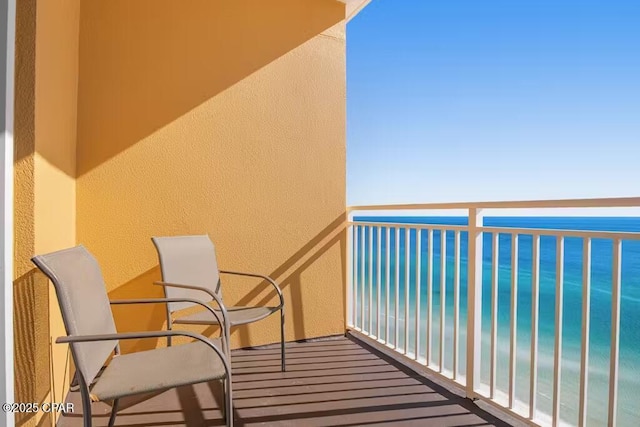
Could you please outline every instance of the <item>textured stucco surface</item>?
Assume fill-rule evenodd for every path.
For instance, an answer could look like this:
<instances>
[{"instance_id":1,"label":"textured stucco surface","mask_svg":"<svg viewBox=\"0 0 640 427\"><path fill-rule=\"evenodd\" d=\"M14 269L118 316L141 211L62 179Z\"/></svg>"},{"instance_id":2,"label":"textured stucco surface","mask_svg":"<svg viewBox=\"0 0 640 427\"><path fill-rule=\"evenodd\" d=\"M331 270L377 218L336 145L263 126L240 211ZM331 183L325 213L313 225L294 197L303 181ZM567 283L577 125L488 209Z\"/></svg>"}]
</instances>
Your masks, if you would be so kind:
<instances>
[{"instance_id":1,"label":"textured stucco surface","mask_svg":"<svg viewBox=\"0 0 640 427\"><path fill-rule=\"evenodd\" d=\"M95 254L102 266L111 298L160 295L160 289L150 284L160 276L150 236L208 232L216 243L221 267L269 273L282 283L287 303L287 340L343 333L344 249L342 229L345 207L345 48L344 5L333 0L237 0L232 2L153 0L47 0L17 1L15 164L15 273L16 389L18 401L61 401L68 386L70 371L67 348L52 341L64 333L53 288L29 261L35 255L82 243ZM115 312L120 331L163 328L163 306L121 309ZM247 304L274 302L274 296L258 281L227 280L224 284L227 302ZM279 340L276 316L233 335L233 346L259 345ZM17 417L18 425L48 425L52 420L41 415ZM125 351L164 343L146 342L123 345Z\"/></svg>"},{"instance_id":2,"label":"textured stucco surface","mask_svg":"<svg viewBox=\"0 0 640 427\"><path fill-rule=\"evenodd\" d=\"M287 307L287 336L289 340L343 333L344 329L343 298L343 241L338 233L345 209L345 60L344 5L331 0L306 0L211 2L194 2L99 0L83 3L81 11L77 178L77 237L101 262L111 298L157 295L162 291L150 283L160 278L156 254L150 236L208 233L215 242L221 268L274 274L283 284ZM159 328L164 324L164 307L120 308L114 313L120 330ZM247 304L276 302L266 287L250 292L259 281L228 280L223 283L226 302ZM261 345L279 340L278 319L274 317L233 333L233 346ZM125 350L157 343L126 344Z\"/></svg>"},{"instance_id":3,"label":"textured stucco surface","mask_svg":"<svg viewBox=\"0 0 640 427\"><path fill-rule=\"evenodd\" d=\"M76 241L75 172L76 154L78 51L80 0L54 0L42 1L26 0L17 3L16 89L15 176L15 268L14 275L15 315L16 402L58 402L64 399L69 381L69 371L67 346L53 344L54 339L65 334L54 290L43 276L36 272L30 258L35 254L49 252L74 245ZM49 414L19 414L16 419L18 425L50 424Z\"/></svg>"}]
</instances>

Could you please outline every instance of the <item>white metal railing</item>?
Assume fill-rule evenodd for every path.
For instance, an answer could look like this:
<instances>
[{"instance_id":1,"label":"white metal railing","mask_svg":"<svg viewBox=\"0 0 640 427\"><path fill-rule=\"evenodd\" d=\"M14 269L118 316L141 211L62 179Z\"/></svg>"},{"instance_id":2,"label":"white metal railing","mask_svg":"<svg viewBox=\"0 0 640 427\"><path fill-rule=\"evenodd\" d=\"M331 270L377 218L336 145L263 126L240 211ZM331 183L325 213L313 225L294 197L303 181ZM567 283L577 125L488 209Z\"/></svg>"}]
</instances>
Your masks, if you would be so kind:
<instances>
[{"instance_id":1,"label":"white metal railing","mask_svg":"<svg viewBox=\"0 0 640 427\"><path fill-rule=\"evenodd\" d=\"M610 332L606 413L600 415L604 424L617 425L620 345L620 321L623 242L632 241L640 244L640 233L633 231L582 230L497 226L485 226L483 210L541 208L585 208L640 207L640 198L578 200L358 206L348 208L349 220L347 224L348 248L347 326L394 350L400 357L417 361L443 379L465 387L468 398L480 399L531 425L575 424L584 427L589 421L589 400L590 349L593 242L602 247L602 239L609 239L611 247ZM566 404L562 405L561 391L565 390L562 371L566 359L563 355L563 332L565 280L565 255L574 255L565 248L566 240L581 238L580 319L577 401L571 403L577 409L574 420L566 420ZM381 218L353 218L381 211L395 218L412 211L428 211L432 209L466 209L467 225L411 223ZM499 297L500 279L507 271L510 275L507 285L509 289L508 312L508 357L503 365L499 359L500 336ZM550 264L551 251L555 252L555 282L551 287L555 295L541 297L542 266ZM548 337L541 343L540 326L541 307L554 306L552 345ZM530 313L519 312L519 288L527 292ZM553 352L551 369L540 369L542 355L551 346ZM506 268L500 263L502 243L510 245L510 264ZM542 382L550 388L549 393L540 394L541 376L548 371L550 377ZM518 265L524 249L530 252L530 265ZM491 294L483 308L483 267L486 267L484 288ZM640 271L640 252L632 261L631 271ZM506 377L506 387L499 388L499 371ZM520 283L520 276L529 268L527 283ZM519 335L524 333L529 348L523 348ZM529 398L523 399L518 391L527 388ZM519 328L519 318L527 320L528 326ZM517 374L523 366L529 370L526 376ZM483 338L483 314L488 334ZM550 401L541 409L540 398ZM482 254L490 246L488 261ZM541 238L551 244L542 248ZM488 348L484 353L482 344L488 340ZM522 361L522 352L528 359L527 364ZM491 239L483 243L485 234Z\"/></svg>"}]
</instances>

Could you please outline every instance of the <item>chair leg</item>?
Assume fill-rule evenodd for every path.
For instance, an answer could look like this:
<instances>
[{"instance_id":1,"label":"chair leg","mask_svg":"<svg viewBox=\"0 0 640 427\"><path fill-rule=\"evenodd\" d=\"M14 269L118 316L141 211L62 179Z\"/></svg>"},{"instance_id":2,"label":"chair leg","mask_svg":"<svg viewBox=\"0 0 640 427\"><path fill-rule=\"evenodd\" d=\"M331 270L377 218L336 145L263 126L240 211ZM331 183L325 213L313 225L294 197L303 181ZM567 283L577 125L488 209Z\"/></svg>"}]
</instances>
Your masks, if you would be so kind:
<instances>
[{"instance_id":1,"label":"chair leg","mask_svg":"<svg viewBox=\"0 0 640 427\"><path fill-rule=\"evenodd\" d=\"M225 354L230 360L229 340L229 338L225 332L223 331L221 343L222 349L223 354Z\"/></svg>"},{"instance_id":2,"label":"chair leg","mask_svg":"<svg viewBox=\"0 0 640 427\"><path fill-rule=\"evenodd\" d=\"M286 372L285 351L285 337L284 324L285 320L284 313L284 308L281 308L281 368L282 372Z\"/></svg>"},{"instance_id":3,"label":"chair leg","mask_svg":"<svg viewBox=\"0 0 640 427\"><path fill-rule=\"evenodd\" d=\"M234 418L232 398L232 388L231 377L229 373L225 380L225 418L227 427L233 427L234 422Z\"/></svg>"},{"instance_id":4,"label":"chair leg","mask_svg":"<svg viewBox=\"0 0 640 427\"><path fill-rule=\"evenodd\" d=\"M227 404L226 400L227 390L226 383L224 379L223 379L219 381L222 388L224 397L225 400L222 409L221 407L221 412L224 420L225 419L226 421L227 413L227 407L226 409Z\"/></svg>"},{"instance_id":5,"label":"chair leg","mask_svg":"<svg viewBox=\"0 0 640 427\"><path fill-rule=\"evenodd\" d=\"M79 379L83 410L83 427L92 427L91 403L91 399L90 399L88 387L83 378L81 374L79 374Z\"/></svg>"},{"instance_id":6,"label":"chair leg","mask_svg":"<svg viewBox=\"0 0 640 427\"><path fill-rule=\"evenodd\" d=\"M115 399L113 402L111 413L108 424L108 427L113 427L115 422L116 417L119 403L119 399Z\"/></svg>"}]
</instances>

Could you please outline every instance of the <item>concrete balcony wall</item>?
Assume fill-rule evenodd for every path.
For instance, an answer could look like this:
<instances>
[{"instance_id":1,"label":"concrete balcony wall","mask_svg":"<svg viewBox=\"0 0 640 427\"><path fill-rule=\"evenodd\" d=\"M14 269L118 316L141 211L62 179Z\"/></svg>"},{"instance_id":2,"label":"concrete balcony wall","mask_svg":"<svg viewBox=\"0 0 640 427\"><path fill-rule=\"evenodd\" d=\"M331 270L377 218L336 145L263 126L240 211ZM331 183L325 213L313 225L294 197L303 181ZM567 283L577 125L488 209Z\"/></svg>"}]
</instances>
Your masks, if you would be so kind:
<instances>
[{"instance_id":1,"label":"concrete balcony wall","mask_svg":"<svg viewBox=\"0 0 640 427\"><path fill-rule=\"evenodd\" d=\"M332 0L216 1L101 0L83 3L81 11L78 114L77 187L77 239L98 257L112 298L160 295L161 289L151 283L161 278L151 236L208 233L215 242L221 268L272 273L283 282L288 311L286 327L288 340L342 333L344 329L342 250L337 239L314 263L295 269L319 248L308 243L336 230L345 213L345 57L344 4ZM122 331L164 327L164 306L116 310L116 321ZM223 283L225 299L230 303L250 304L276 302L265 285L256 292L248 292L260 282L227 280ZM278 318L274 317L233 333L233 347L271 343L279 340ZM142 348L165 343L127 343L124 348Z\"/></svg>"},{"instance_id":2,"label":"concrete balcony wall","mask_svg":"<svg viewBox=\"0 0 640 427\"><path fill-rule=\"evenodd\" d=\"M15 402L59 402L65 397L70 375L67 346L53 344L52 340L65 333L54 291L42 274L37 273L30 259L35 253L44 253L74 245L76 241L76 132L78 71L80 0L20 0L16 4L15 147L14 173L15 195L14 300L15 378ZM16 414L16 425L52 425L51 414Z\"/></svg>"},{"instance_id":3,"label":"concrete balcony wall","mask_svg":"<svg viewBox=\"0 0 640 427\"><path fill-rule=\"evenodd\" d=\"M172 0L20 0L17 10L15 164L16 203L15 256L16 401L62 401L73 371L66 348L52 342L64 333L53 289L28 260L34 255L82 243L95 254L103 269L110 297L159 296L162 290L150 284L161 277L150 236L207 233L215 240L221 268L269 273L282 283L287 305L287 340L344 333L344 241L341 227L345 216L345 5L335 0L257 0L176 2ZM117 325L123 331L164 327L164 307L115 311ZM269 303L274 297L260 282L227 280L223 285L228 303ZM233 334L233 347L265 344L279 340L276 317ZM54 420L39 415L17 418L18 425L47 425ZM123 351L165 344L159 341L124 344Z\"/></svg>"}]
</instances>

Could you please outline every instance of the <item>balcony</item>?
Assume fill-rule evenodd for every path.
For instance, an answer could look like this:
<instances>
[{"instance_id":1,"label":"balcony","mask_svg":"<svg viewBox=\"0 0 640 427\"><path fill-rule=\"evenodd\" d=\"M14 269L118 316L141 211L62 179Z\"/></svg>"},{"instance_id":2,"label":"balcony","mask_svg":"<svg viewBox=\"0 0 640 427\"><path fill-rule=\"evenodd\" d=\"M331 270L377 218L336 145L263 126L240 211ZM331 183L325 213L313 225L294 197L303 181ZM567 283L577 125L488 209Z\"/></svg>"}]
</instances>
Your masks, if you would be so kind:
<instances>
[{"instance_id":1,"label":"balcony","mask_svg":"<svg viewBox=\"0 0 640 427\"><path fill-rule=\"evenodd\" d=\"M68 347L54 342L66 333L52 288L29 260L35 255L83 244L102 265L106 289L112 299L158 297L163 290L151 284L162 277L150 236L208 234L215 240L221 267L269 274L281 284L287 308L286 339L290 341L291 371L281 375L267 345L279 340L279 330L267 322L241 329L230 336L234 355L237 424L342 425L390 424L501 425L487 411L513 424L639 426L635 397L640 389L640 357L635 349L640 341L640 229L582 228L561 221L548 225L496 222L492 212L507 209L599 209L640 207L640 198L346 207L346 95L347 23L369 0L277 0L173 2L112 0L42 2L9 0L0 19L8 33L4 45L3 168L3 243L0 252L3 285L0 294L0 402L25 403L79 402L69 385L74 370ZM215 385L170 391L126 404L117 420L117 426L221 425ZM166 328L163 309L140 309L114 312L117 328L123 332ZM258 282L247 293L244 282L225 281L225 301L230 305L268 304L276 296ZM41 413L0 413L0 426L56 425L59 414ZM163 346L163 341L123 344L123 353ZM80 404L62 419L59 425L80 425ZM95 423L105 425L107 405L95 405ZM443 209L454 221L430 218ZM346 334L348 338L331 341L313 340Z\"/></svg>"},{"instance_id":2,"label":"balcony","mask_svg":"<svg viewBox=\"0 0 640 427\"><path fill-rule=\"evenodd\" d=\"M638 419L633 400L640 357L633 344L637 342L638 300L635 296L640 268L640 228L636 219L585 217L581 219L552 217L561 208L578 208L593 215L597 209L640 208L640 198L616 199L350 207L347 222L334 227L346 235L346 287L347 337L288 343L289 372L279 372L279 349L268 346L234 351L235 419L239 425L426 425L468 426L485 425L635 425ZM220 391L216 384L187 387L131 401L117 425L222 425ZM491 216L505 209L536 209L545 209L549 216L533 218ZM81 425L80 412L63 417L61 426ZM104 425L109 415L109 405L99 404L94 411ZM431 217L428 212L448 210L448 217ZM80 396L72 392L68 399L80 408Z\"/></svg>"},{"instance_id":3,"label":"balcony","mask_svg":"<svg viewBox=\"0 0 640 427\"><path fill-rule=\"evenodd\" d=\"M272 426L362 426L370 425L508 426L463 397L408 369L391 358L352 338L339 337L328 340L289 344L288 349L288 373L280 372L279 351L277 347L234 351L233 358L235 421L237 426L267 425ZM122 405L116 425L127 426L209 426L224 425L220 409L222 398L220 385L215 383L184 387L155 395L136 399ZM106 426L111 407L101 402L93 407L94 426ZM60 418L59 427L73 427L82 425L81 411L77 410L72 414ZM81 408L79 393L71 392L68 399L77 408Z\"/></svg>"}]
</instances>

